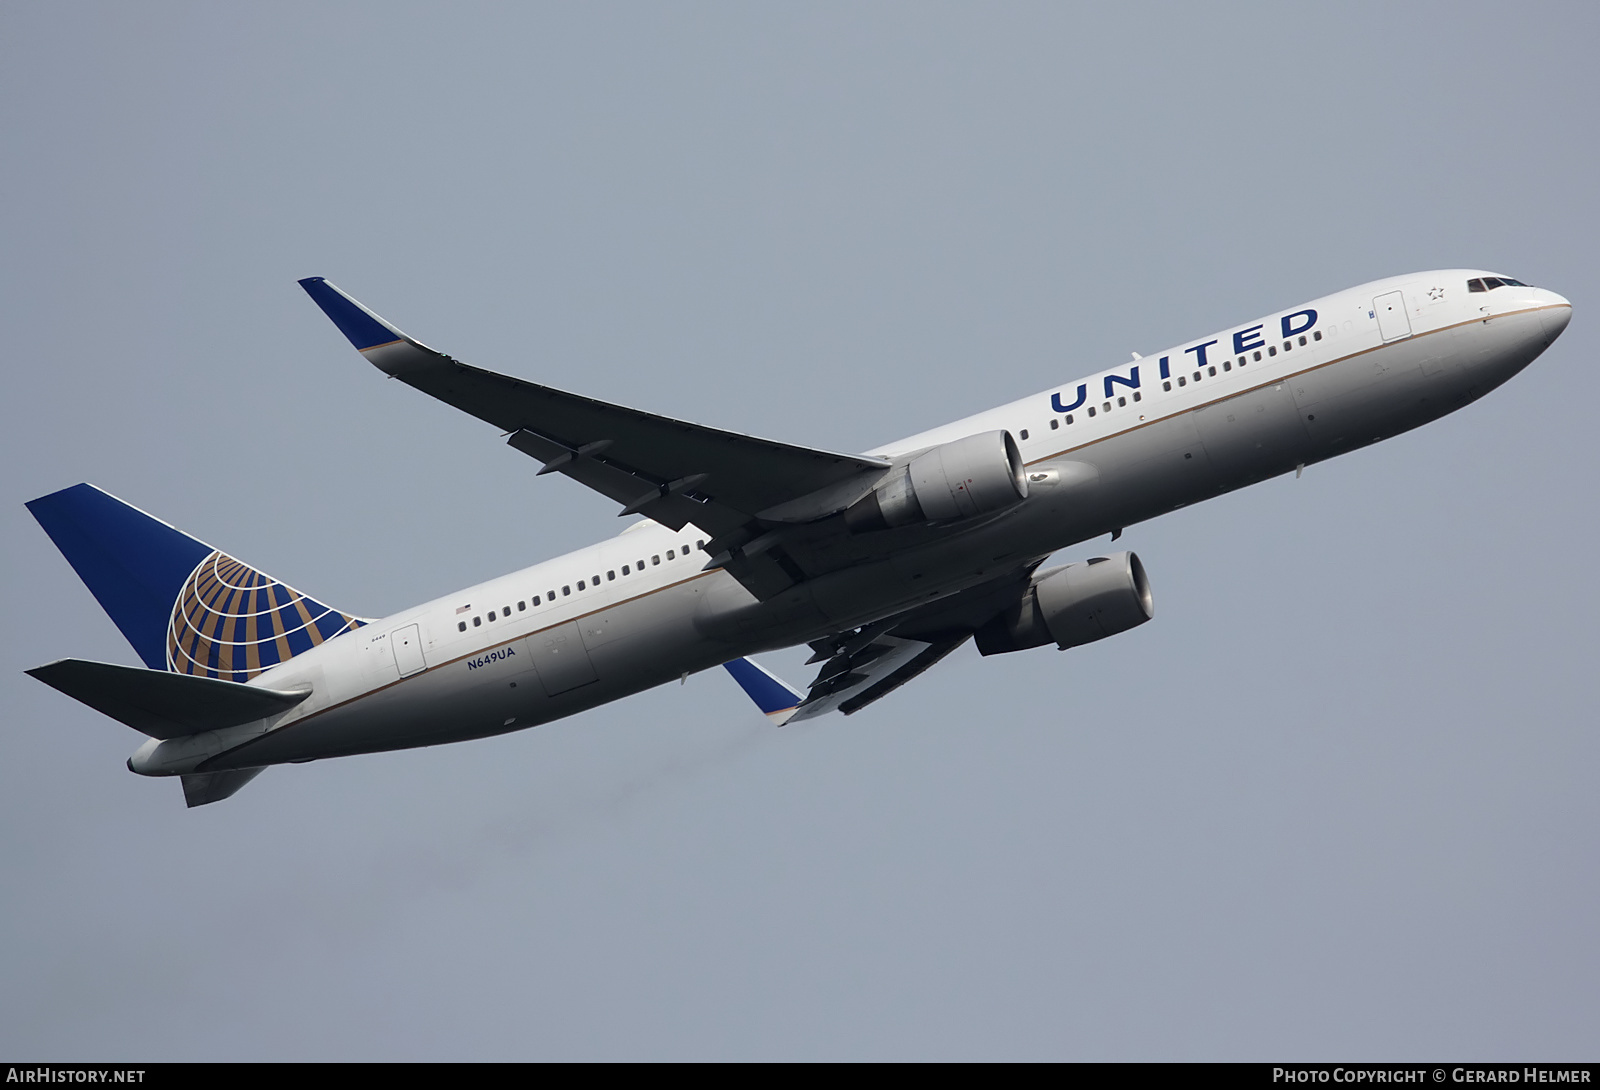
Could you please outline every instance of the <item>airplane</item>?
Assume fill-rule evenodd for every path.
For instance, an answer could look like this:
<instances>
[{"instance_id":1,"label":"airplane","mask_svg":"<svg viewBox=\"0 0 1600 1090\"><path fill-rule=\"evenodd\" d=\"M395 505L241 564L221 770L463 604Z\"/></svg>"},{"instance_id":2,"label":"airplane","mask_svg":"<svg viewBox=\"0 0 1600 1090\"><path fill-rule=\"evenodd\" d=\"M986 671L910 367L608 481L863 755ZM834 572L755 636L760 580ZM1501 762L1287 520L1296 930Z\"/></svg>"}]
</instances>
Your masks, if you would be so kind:
<instances>
[{"instance_id":1,"label":"airplane","mask_svg":"<svg viewBox=\"0 0 1600 1090\"><path fill-rule=\"evenodd\" d=\"M1046 567L1051 554L1174 510L1386 439L1463 407L1509 379L1548 348L1571 320L1568 299L1502 275L1456 268L1382 279L1262 317L856 455L808 448L676 420L475 368L420 343L319 276L298 282L342 334L378 370L500 429L510 447L642 517L610 539L380 619L334 609L86 483L29 501L26 505L143 660L144 668L66 658L27 673L147 736L126 765L143 776L180 776L189 807L227 799L268 766L488 737L549 722L721 665L776 725L867 708L971 640L985 656L1051 645L1061 650L1116 635L1153 618L1151 587L1139 557L1125 550ZM808 643L818 676L801 691L751 661L750 655Z\"/></svg>"}]
</instances>

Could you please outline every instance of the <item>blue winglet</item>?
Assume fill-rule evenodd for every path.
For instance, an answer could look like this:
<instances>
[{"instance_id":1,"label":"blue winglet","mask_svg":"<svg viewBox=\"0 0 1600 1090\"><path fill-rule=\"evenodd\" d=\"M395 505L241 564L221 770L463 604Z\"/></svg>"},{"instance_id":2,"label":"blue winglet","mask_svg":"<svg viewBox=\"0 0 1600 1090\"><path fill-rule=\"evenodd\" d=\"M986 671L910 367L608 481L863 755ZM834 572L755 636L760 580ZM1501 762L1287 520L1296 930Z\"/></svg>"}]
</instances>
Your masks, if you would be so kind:
<instances>
[{"instance_id":1,"label":"blue winglet","mask_svg":"<svg viewBox=\"0 0 1600 1090\"><path fill-rule=\"evenodd\" d=\"M779 727L790 718L804 698L803 694L747 658L740 658L724 664L724 667L764 714Z\"/></svg>"},{"instance_id":2,"label":"blue winglet","mask_svg":"<svg viewBox=\"0 0 1600 1090\"><path fill-rule=\"evenodd\" d=\"M299 284L350 341L357 350L361 351L408 339L404 334L320 276L298 280Z\"/></svg>"}]
</instances>

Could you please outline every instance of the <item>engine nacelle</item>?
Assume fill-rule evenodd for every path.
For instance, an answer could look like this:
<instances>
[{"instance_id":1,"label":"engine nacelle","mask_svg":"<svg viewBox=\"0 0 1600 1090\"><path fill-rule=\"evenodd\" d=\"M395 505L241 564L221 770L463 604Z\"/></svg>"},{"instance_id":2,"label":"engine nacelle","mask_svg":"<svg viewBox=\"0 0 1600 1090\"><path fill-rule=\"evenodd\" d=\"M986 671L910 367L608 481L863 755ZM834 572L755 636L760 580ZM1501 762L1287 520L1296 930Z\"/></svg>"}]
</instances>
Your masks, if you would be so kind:
<instances>
[{"instance_id":1,"label":"engine nacelle","mask_svg":"<svg viewBox=\"0 0 1600 1090\"><path fill-rule=\"evenodd\" d=\"M914 524L954 521L1003 510L1022 502L1027 496L1026 473L1017 444L1008 431L1000 430L973 435L928 449L891 474L888 480L845 511L846 523L852 531L878 530Z\"/></svg>"},{"instance_id":2,"label":"engine nacelle","mask_svg":"<svg viewBox=\"0 0 1600 1090\"><path fill-rule=\"evenodd\" d=\"M1123 552L1053 569L1036 576L1029 590L1017 604L985 624L974 636L978 650L985 656L1033 648L1054 641L1060 649L1093 642L1140 625L1153 617L1152 595L1142 563L1133 552Z\"/></svg>"}]
</instances>

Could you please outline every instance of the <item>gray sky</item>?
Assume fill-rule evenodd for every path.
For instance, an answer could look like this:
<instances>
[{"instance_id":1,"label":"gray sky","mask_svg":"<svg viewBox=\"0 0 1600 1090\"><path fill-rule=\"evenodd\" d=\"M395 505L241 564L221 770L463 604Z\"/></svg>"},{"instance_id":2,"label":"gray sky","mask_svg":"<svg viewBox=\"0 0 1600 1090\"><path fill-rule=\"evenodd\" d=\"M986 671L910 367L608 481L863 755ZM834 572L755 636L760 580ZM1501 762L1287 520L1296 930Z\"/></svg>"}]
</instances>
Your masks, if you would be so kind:
<instances>
[{"instance_id":1,"label":"gray sky","mask_svg":"<svg viewBox=\"0 0 1600 1090\"><path fill-rule=\"evenodd\" d=\"M0 823L0 1056L65 1059L601 1058L1592 1059L1600 1016L1600 803L1594 790L1595 424L1597 11L1590 5L926 5L8 4L0 8L1 324L12 385L3 412ZM177 783L135 778L122 765L140 738L20 673L59 656L137 660L21 504L87 479L343 609L377 616L614 533L614 505L537 469L484 426L381 376L354 354L293 281L324 274L421 339L474 363L611 400L794 442L855 451L1296 302L1382 276L1457 264L1496 269L1571 297L1577 320L1544 359L1481 403L1382 445L1129 529L1157 594L1156 622L1089 648L981 659L969 648L869 712L774 732L719 671L529 732L457 746L272 769L231 801L187 812ZM808 681L793 653L768 664Z\"/></svg>"}]
</instances>

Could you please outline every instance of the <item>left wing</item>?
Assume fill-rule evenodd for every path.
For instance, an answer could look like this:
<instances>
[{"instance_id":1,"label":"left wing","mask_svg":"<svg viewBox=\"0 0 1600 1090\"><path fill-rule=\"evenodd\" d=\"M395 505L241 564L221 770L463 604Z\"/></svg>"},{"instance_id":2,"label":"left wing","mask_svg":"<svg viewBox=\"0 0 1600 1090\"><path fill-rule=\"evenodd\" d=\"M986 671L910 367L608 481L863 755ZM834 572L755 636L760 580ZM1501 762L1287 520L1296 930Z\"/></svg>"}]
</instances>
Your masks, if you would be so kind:
<instances>
[{"instance_id":1,"label":"left wing","mask_svg":"<svg viewBox=\"0 0 1600 1090\"><path fill-rule=\"evenodd\" d=\"M835 654L826 661L807 694L788 721L798 722L837 710L849 715L884 697L920 674L954 651L971 636L971 632L961 632L928 642L885 635L873 637L863 646Z\"/></svg>"},{"instance_id":2,"label":"left wing","mask_svg":"<svg viewBox=\"0 0 1600 1090\"><path fill-rule=\"evenodd\" d=\"M886 696L924 672L964 644L984 623L1015 603L1028 590L1033 574L1044 558L1028 562L996 578L936 602L812 643L811 663L823 663L805 695L746 658L727 663L725 667L776 726L806 720L837 710L848 716Z\"/></svg>"},{"instance_id":3,"label":"left wing","mask_svg":"<svg viewBox=\"0 0 1600 1090\"><path fill-rule=\"evenodd\" d=\"M887 461L784 444L642 412L468 366L407 336L318 276L299 283L362 354L379 369L417 389L503 429L513 447L545 463L541 473L560 472L624 505L621 514L640 513L675 530L690 522L714 534L713 554L758 538L769 523L806 522L835 513L866 494L890 467Z\"/></svg>"}]
</instances>

